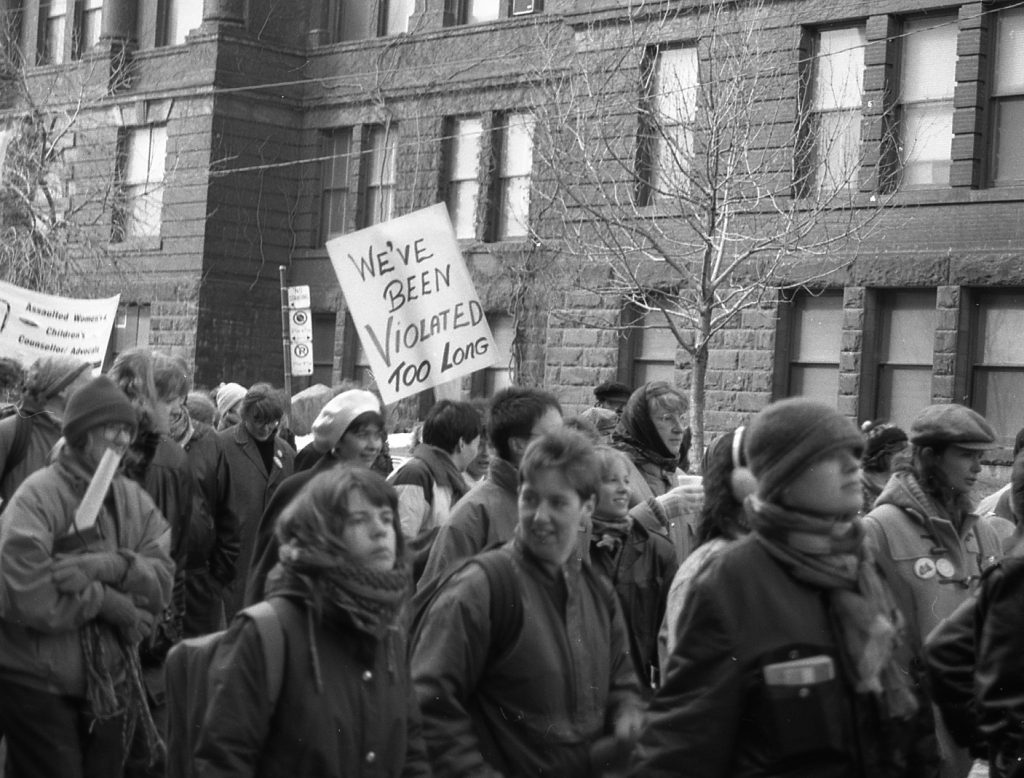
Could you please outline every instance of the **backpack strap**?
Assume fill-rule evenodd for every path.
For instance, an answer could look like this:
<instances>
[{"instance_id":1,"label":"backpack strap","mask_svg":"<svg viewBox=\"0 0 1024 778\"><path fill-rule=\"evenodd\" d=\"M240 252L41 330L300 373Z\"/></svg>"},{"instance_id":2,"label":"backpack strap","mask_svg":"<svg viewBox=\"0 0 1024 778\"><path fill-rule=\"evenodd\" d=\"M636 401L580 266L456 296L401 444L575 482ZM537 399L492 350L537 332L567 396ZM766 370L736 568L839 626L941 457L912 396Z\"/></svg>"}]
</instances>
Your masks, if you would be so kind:
<instances>
[{"instance_id":1,"label":"backpack strap","mask_svg":"<svg viewBox=\"0 0 1024 778\"><path fill-rule=\"evenodd\" d=\"M484 571L487 578L490 594L489 608L491 621L491 631L488 664L497 659L511 647L521 632L524 618L522 600L513 560L506 552L498 548L480 554L473 559Z\"/></svg>"},{"instance_id":2,"label":"backpack strap","mask_svg":"<svg viewBox=\"0 0 1024 778\"><path fill-rule=\"evenodd\" d=\"M255 623L259 633L266 665L268 699L275 707L282 688L285 665L284 646L284 632L278 612L272 600L264 600L246 608L243 613Z\"/></svg>"}]
</instances>

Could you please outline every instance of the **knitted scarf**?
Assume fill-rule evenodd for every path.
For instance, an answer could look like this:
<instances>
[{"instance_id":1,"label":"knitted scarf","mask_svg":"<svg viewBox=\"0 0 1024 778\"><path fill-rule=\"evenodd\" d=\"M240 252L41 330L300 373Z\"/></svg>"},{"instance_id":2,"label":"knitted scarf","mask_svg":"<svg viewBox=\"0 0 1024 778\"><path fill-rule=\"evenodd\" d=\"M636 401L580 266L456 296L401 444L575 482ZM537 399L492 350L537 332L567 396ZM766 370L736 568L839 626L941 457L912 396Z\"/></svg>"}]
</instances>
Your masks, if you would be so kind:
<instances>
[{"instance_id":1,"label":"knitted scarf","mask_svg":"<svg viewBox=\"0 0 1024 778\"><path fill-rule=\"evenodd\" d=\"M796 579L827 592L840 626L841 645L855 673L855 687L858 692L875 694L891 718L906 719L916 712L918 704L903 673L897 667L892 655L900 643L904 622L891 593L883 582L863 541L865 528L856 516L829 519L801 514L751 496L747 498L748 517L757 538L770 555Z\"/></svg>"},{"instance_id":2,"label":"knitted scarf","mask_svg":"<svg viewBox=\"0 0 1024 778\"><path fill-rule=\"evenodd\" d=\"M606 548L614 555L619 549L629 534L632 523L630 516L605 518L593 514L591 535L593 543L600 548Z\"/></svg>"}]
</instances>

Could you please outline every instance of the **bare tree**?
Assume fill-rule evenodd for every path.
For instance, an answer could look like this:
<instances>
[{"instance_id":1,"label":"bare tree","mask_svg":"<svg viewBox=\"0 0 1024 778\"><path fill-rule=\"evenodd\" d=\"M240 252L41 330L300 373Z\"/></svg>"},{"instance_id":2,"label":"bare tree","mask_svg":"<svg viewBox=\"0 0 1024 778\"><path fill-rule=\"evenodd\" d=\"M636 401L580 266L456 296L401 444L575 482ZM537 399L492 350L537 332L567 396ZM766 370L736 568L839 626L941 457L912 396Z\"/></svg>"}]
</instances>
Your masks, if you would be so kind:
<instances>
[{"instance_id":1,"label":"bare tree","mask_svg":"<svg viewBox=\"0 0 1024 778\"><path fill-rule=\"evenodd\" d=\"M84 175L76 143L90 127L89 112L97 110L104 96L119 89L130 77L129 63L122 49L107 57L84 60L71 67L31 74L25 66L12 29L0 30L0 278L16 285L53 294L68 294L87 289L96 269L125 275L115 253L109 251L112 215L118 206L116 172L113 168L98 176ZM17 18L5 20L13 27Z\"/></svg>"},{"instance_id":2,"label":"bare tree","mask_svg":"<svg viewBox=\"0 0 1024 778\"><path fill-rule=\"evenodd\" d=\"M623 18L596 21L576 29L576 52L566 59L563 52L538 67L539 101L535 155L547 178L536 183L537 196L544 200L544 218L537 221L537 241L556 257L572 288L588 290L664 322L689 360L690 421L695 452L703 449L706 374L710 349L723 329L734 325L743 311L777 300L781 289L815 288L849 265L858 240L870 230L884 203L860 194L860 75L863 71L863 46L840 48L831 57L832 92L813 92L815 52L803 52L795 42L800 28L779 4L699 0L681 11L678 4L635 3ZM597 315L555 313L585 326L626 329L642 321Z\"/></svg>"}]
</instances>

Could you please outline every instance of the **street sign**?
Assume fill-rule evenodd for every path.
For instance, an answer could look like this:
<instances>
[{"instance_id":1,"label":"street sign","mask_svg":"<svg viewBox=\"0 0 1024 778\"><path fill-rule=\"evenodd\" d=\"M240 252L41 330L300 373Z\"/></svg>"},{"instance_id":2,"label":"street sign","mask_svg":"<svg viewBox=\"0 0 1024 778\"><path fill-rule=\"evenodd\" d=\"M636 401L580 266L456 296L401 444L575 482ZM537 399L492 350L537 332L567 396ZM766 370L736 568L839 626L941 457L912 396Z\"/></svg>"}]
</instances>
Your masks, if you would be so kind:
<instances>
[{"instance_id":1,"label":"street sign","mask_svg":"<svg viewBox=\"0 0 1024 778\"><path fill-rule=\"evenodd\" d=\"M310 289L308 285L295 286L287 287L288 305L289 309L299 309L303 308L308 309L311 307L310 294Z\"/></svg>"},{"instance_id":2,"label":"street sign","mask_svg":"<svg viewBox=\"0 0 1024 778\"><path fill-rule=\"evenodd\" d=\"M289 333L290 339L293 343L302 341L307 342L312 342L312 329L311 314L309 309L293 309L289 311Z\"/></svg>"},{"instance_id":3,"label":"street sign","mask_svg":"<svg viewBox=\"0 0 1024 778\"><path fill-rule=\"evenodd\" d=\"M294 342L291 345L291 375L304 376L313 374L313 356L311 343L306 341Z\"/></svg>"}]
</instances>

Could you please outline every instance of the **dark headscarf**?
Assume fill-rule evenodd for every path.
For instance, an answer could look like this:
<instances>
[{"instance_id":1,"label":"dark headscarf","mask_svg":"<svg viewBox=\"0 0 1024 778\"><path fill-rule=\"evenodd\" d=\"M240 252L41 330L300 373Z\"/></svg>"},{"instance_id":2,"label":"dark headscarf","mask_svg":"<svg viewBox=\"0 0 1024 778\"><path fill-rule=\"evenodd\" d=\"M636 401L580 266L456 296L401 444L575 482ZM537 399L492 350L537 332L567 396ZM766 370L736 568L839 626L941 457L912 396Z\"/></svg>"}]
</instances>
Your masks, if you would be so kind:
<instances>
[{"instance_id":1,"label":"dark headscarf","mask_svg":"<svg viewBox=\"0 0 1024 778\"><path fill-rule=\"evenodd\" d=\"M635 460L639 457L650 461L665 469L674 470L679 466L680 452L669 452L659 434L650 415L649 400L659 397L673 390L666 381L653 381L645 384L633 392L626 404L612 437L615 447L626 452Z\"/></svg>"}]
</instances>

